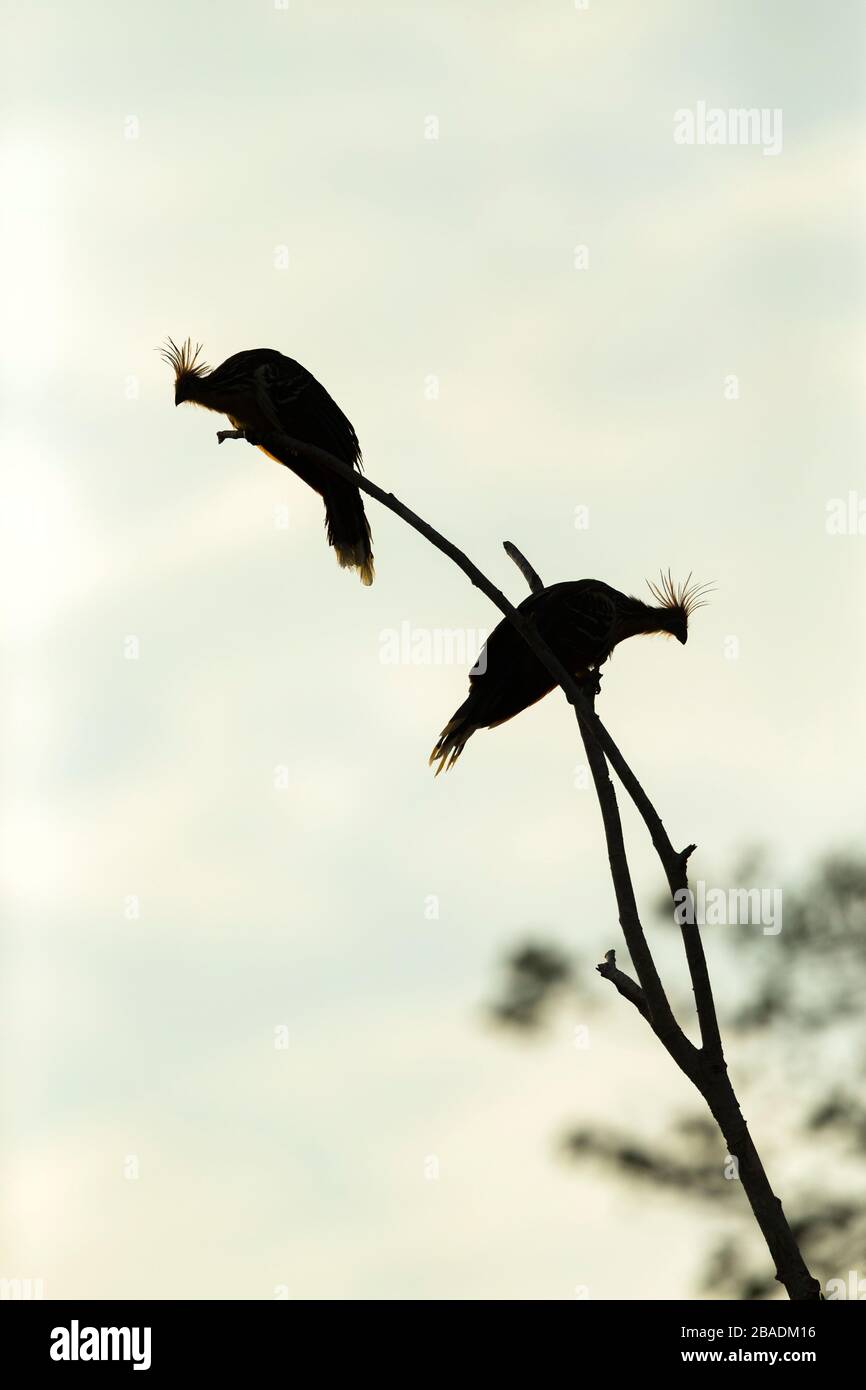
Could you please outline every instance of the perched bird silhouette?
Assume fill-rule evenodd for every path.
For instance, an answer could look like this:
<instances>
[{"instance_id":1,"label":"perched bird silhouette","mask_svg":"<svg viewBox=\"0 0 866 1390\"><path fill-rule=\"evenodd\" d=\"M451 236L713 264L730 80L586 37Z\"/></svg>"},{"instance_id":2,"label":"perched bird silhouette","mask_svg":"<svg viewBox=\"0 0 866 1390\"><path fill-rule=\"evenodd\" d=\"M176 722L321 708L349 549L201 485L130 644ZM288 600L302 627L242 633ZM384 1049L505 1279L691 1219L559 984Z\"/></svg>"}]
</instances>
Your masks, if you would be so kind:
<instances>
[{"instance_id":1,"label":"perched bird silhouette","mask_svg":"<svg viewBox=\"0 0 866 1390\"><path fill-rule=\"evenodd\" d=\"M539 634L578 682L590 680L620 642L634 635L660 633L676 637L683 644L687 641L689 616L701 605L709 586L692 585L690 575L683 585L676 586L669 573L648 586L658 606L650 606L595 579L560 583L532 594L518 606L520 612L532 618ZM430 766L437 764L436 775L456 762L470 737L479 729L498 727L541 699L555 687L555 681L511 623L504 618L490 635L470 676L470 694L442 731L430 757Z\"/></svg>"},{"instance_id":2,"label":"perched bird silhouette","mask_svg":"<svg viewBox=\"0 0 866 1390\"><path fill-rule=\"evenodd\" d=\"M226 415L236 430L242 431L246 440L286 466L323 497L328 541L334 547L340 567L358 570L362 584L371 585L374 575L371 535L360 491L324 466L288 452L279 442L279 434L319 447L360 471L362 467L360 446L354 428L326 390L301 364L273 349L255 349L237 353L212 370L198 358L202 348L187 339L179 348L170 337L161 355L175 371L175 405L189 402Z\"/></svg>"}]
</instances>

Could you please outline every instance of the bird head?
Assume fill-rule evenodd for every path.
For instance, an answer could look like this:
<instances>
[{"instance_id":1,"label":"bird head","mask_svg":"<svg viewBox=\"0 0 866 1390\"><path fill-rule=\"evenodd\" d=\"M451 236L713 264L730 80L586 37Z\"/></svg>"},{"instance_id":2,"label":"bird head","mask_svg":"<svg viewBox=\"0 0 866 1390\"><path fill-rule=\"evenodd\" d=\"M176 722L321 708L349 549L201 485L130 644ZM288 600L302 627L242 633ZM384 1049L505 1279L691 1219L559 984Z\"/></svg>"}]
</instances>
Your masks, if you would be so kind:
<instances>
[{"instance_id":1,"label":"bird head","mask_svg":"<svg viewBox=\"0 0 866 1390\"><path fill-rule=\"evenodd\" d=\"M159 350L163 358L175 371L175 406L179 405L183 402L196 399L196 383L210 370L207 364L199 359L202 348L202 344L197 344L193 348L192 339L188 338L179 346L169 337L165 346Z\"/></svg>"},{"instance_id":2,"label":"bird head","mask_svg":"<svg viewBox=\"0 0 866 1390\"><path fill-rule=\"evenodd\" d=\"M648 586L659 607L653 611L658 621L658 630L670 634L683 644L687 642L689 618L696 609L706 605L705 596L713 586L692 584L691 572L684 583L677 585L669 572L665 574L660 572L659 583L647 581Z\"/></svg>"}]
</instances>

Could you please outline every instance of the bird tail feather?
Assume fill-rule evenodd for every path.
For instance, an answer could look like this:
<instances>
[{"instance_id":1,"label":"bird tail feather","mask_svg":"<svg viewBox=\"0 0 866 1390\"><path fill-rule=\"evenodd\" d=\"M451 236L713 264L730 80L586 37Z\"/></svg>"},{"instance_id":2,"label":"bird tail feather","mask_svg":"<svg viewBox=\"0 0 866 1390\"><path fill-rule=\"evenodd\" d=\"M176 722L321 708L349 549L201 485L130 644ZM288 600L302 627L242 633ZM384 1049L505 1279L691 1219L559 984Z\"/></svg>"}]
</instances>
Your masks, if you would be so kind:
<instances>
[{"instance_id":1,"label":"bird tail feather","mask_svg":"<svg viewBox=\"0 0 866 1390\"><path fill-rule=\"evenodd\" d=\"M366 587L372 584L375 572L370 527L364 508L361 494L358 489L347 484L341 487L331 489L325 494L326 524L328 540L335 550L340 567L358 570L361 581Z\"/></svg>"},{"instance_id":2,"label":"bird tail feather","mask_svg":"<svg viewBox=\"0 0 866 1390\"><path fill-rule=\"evenodd\" d=\"M467 741L482 725L476 722L472 716L472 695L461 705L443 729L429 758L429 766L438 763L435 774L436 777L443 771L451 768L459 758Z\"/></svg>"}]
</instances>

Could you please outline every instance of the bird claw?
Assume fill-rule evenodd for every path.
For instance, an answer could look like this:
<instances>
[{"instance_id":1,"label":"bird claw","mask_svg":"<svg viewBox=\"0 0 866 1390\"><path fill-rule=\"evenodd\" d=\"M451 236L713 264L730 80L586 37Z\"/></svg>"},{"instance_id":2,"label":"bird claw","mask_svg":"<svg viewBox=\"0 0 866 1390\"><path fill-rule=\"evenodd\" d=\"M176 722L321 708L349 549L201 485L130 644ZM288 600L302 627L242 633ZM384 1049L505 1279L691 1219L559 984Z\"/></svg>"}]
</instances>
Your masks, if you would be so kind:
<instances>
[{"instance_id":1,"label":"bird claw","mask_svg":"<svg viewBox=\"0 0 866 1390\"><path fill-rule=\"evenodd\" d=\"M260 442L258 438L251 435L248 431L240 429L233 429L231 430L223 430L217 432L218 443L221 444L227 439L245 440L249 445L258 446Z\"/></svg>"}]
</instances>

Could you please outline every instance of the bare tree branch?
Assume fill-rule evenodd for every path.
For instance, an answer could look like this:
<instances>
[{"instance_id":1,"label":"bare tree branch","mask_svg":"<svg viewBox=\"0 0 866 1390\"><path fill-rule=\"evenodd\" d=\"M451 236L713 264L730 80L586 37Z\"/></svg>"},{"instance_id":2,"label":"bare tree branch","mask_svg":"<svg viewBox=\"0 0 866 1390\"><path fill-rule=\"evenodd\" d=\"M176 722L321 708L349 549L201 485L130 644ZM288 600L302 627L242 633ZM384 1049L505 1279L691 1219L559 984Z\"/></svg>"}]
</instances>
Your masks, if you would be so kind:
<instances>
[{"instance_id":1,"label":"bare tree branch","mask_svg":"<svg viewBox=\"0 0 866 1390\"><path fill-rule=\"evenodd\" d=\"M663 866L674 903L689 888L686 868L689 851L675 852L658 813L603 724L583 696L577 683L539 636L532 621L521 614L457 547L391 494L384 491L352 467L317 447L275 432L274 443L281 451L309 458L335 472L392 511L453 561L510 621L563 690L582 726L603 750L645 822ZM682 922L681 927L696 1004L703 1048L720 1067L724 1067L718 1023L698 925ZM506 551L519 567L534 593L543 582L512 542L506 542ZM670 1012L663 992L655 997L659 1025L663 1024ZM245 438L243 430L218 431L217 440ZM654 995L647 994L652 1008Z\"/></svg>"},{"instance_id":2,"label":"bare tree branch","mask_svg":"<svg viewBox=\"0 0 866 1390\"><path fill-rule=\"evenodd\" d=\"M722 1048L714 1001L699 928L685 909L694 905L688 886L687 862L696 845L691 845L679 853L674 850L659 815L610 736L600 722L592 729L577 708L585 745L588 728L594 742L602 747L645 821L665 872L683 939L701 1034L703 1052L720 1068L724 1067ZM519 568L533 593L543 591L544 581L518 548L509 541L503 543L506 552ZM613 790L606 787L606 770L603 759L595 765L594 778L603 813L607 803L610 818ZM622 897L620 915L633 897L630 883L621 877ZM660 997L655 989L649 991L650 998L656 997L661 1005L664 992L659 983ZM623 927L632 957L638 967L624 922ZM582 692L594 711L594 705L585 687ZM614 843L622 838L620 826L618 834L614 832ZM629 921L633 923L637 915L629 912Z\"/></svg>"},{"instance_id":3,"label":"bare tree branch","mask_svg":"<svg viewBox=\"0 0 866 1390\"><path fill-rule=\"evenodd\" d=\"M640 922L630 876L616 796L607 767L608 758L644 820L665 871L672 896L687 888L687 860L694 847L675 852L660 817L593 709L592 701L539 635L533 622L518 611L461 550L404 504L345 463L320 448L272 430L268 441L275 451L307 458L333 471L392 511L455 563L514 626L563 691L576 712L599 799L620 920L642 991L648 1022L668 1052L703 1095L737 1162L747 1197L776 1264L776 1275L792 1299L820 1299L820 1286L808 1270L750 1136L727 1072L704 953L697 924L683 923L683 934L701 1030L702 1049L694 1048L673 1016ZM532 586L541 582L537 574L513 546L509 552ZM629 992L619 990L639 1008L633 981L628 980ZM220 431L217 439L244 438L242 431Z\"/></svg>"}]
</instances>

